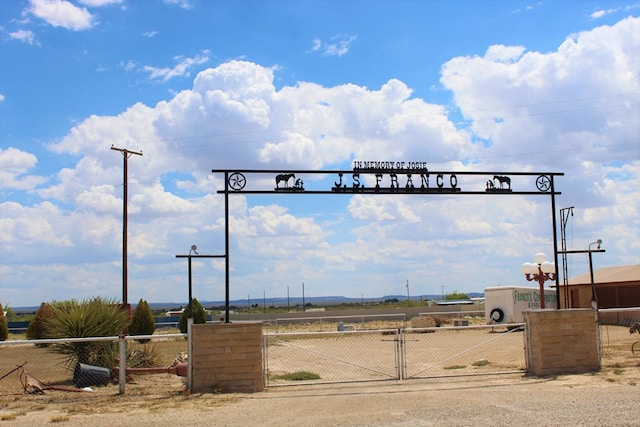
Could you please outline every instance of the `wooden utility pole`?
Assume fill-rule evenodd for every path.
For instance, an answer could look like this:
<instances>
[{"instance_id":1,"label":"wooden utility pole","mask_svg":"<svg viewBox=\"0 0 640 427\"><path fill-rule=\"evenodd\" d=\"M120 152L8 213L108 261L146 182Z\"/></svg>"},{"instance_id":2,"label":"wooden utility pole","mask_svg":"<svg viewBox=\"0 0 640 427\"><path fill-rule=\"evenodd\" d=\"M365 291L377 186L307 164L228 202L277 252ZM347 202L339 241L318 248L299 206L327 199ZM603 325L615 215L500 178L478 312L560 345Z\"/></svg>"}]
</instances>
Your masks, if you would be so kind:
<instances>
[{"instance_id":1,"label":"wooden utility pole","mask_svg":"<svg viewBox=\"0 0 640 427\"><path fill-rule=\"evenodd\" d=\"M124 177L123 181L123 237L122 260L122 281L123 291L122 302L124 306L128 306L128 285L127 280L128 274L127 257L127 222L128 212L127 208L128 194L127 188L128 176L128 169L127 167L128 159L132 154L142 156L142 152L137 152L122 148L117 148L112 145L111 150L122 152L124 158L123 169L123 173Z\"/></svg>"}]
</instances>

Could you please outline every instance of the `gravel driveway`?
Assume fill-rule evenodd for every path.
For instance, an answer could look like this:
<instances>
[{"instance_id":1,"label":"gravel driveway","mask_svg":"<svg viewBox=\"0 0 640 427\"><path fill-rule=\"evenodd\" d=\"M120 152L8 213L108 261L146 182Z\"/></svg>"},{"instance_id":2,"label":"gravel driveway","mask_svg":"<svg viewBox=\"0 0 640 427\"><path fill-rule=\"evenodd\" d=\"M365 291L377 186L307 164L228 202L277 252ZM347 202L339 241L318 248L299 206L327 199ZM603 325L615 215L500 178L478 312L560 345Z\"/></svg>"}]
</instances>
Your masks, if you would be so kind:
<instances>
[{"instance_id":1,"label":"gravel driveway","mask_svg":"<svg viewBox=\"0 0 640 427\"><path fill-rule=\"evenodd\" d=\"M20 396L0 405L0 426L46 425L77 426L192 426L196 425L237 426L474 426L482 425L505 426L535 425L539 426L640 426L640 363L636 366L621 368L609 367L596 374L569 375L550 378L525 377L521 375L485 376L391 382L283 387L275 387L256 394L201 394L186 396L178 391L168 395L165 390L155 395L136 396L135 391L119 397L112 388L100 393L65 393L53 391L43 396ZM175 377L167 376L168 381L175 381Z\"/></svg>"}]
</instances>

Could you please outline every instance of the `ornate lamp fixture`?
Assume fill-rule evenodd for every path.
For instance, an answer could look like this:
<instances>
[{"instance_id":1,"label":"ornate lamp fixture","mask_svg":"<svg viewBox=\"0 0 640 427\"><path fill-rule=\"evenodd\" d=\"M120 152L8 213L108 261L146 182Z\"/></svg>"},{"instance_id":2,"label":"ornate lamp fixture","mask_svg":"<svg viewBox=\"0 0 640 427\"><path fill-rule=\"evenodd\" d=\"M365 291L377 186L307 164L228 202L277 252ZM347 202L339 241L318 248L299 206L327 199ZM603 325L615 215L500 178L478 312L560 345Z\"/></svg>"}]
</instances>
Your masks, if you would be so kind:
<instances>
[{"instance_id":1,"label":"ornate lamp fixture","mask_svg":"<svg viewBox=\"0 0 640 427\"><path fill-rule=\"evenodd\" d=\"M541 253L537 253L534 258L536 263L524 263L522 266L522 271L527 281L536 281L539 283L540 295L540 308L545 309L544 286L545 281L551 281L556 279L555 268L555 264L546 260L545 254Z\"/></svg>"}]
</instances>

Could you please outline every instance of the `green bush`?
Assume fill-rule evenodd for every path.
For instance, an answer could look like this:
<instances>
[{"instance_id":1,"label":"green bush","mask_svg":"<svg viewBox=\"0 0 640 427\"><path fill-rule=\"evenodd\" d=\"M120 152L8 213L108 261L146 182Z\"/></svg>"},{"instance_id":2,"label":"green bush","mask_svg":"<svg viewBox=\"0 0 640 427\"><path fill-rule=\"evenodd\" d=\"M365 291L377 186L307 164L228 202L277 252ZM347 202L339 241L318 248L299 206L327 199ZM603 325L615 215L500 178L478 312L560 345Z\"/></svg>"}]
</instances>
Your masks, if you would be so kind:
<instances>
[{"instance_id":1,"label":"green bush","mask_svg":"<svg viewBox=\"0 0 640 427\"><path fill-rule=\"evenodd\" d=\"M1 303L0 304L0 341L4 341L7 340L9 332L8 329L8 324L6 318L4 314L4 310Z\"/></svg>"},{"instance_id":2,"label":"green bush","mask_svg":"<svg viewBox=\"0 0 640 427\"><path fill-rule=\"evenodd\" d=\"M192 304L188 304L186 308L183 312L180 318L179 322L179 326L181 333L187 333L187 318L193 317L193 324L201 324L206 323L206 313L204 309L197 299L193 298ZM193 304L193 310L191 309Z\"/></svg>"},{"instance_id":3,"label":"green bush","mask_svg":"<svg viewBox=\"0 0 640 427\"><path fill-rule=\"evenodd\" d=\"M141 298L133 313L130 326L128 331L130 335L152 335L155 330L155 319L152 311L148 303ZM151 341L148 339L139 339L139 343L145 343Z\"/></svg>"},{"instance_id":4,"label":"green bush","mask_svg":"<svg viewBox=\"0 0 640 427\"><path fill-rule=\"evenodd\" d=\"M36 312L33 319L30 322L28 328L26 332L26 339L32 340L43 339L45 336L45 320L54 317L54 312L50 305L44 302L43 302L39 308Z\"/></svg>"}]
</instances>

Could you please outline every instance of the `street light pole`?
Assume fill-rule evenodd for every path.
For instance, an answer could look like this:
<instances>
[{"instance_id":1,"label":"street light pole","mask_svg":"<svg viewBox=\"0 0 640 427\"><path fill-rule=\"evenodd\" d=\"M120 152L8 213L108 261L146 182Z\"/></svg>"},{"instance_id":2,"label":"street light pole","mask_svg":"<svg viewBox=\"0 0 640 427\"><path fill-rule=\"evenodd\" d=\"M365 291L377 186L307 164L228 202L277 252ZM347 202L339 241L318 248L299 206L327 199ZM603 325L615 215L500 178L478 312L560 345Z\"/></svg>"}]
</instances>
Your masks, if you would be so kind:
<instances>
[{"instance_id":1,"label":"street light pole","mask_svg":"<svg viewBox=\"0 0 640 427\"><path fill-rule=\"evenodd\" d=\"M588 254L590 273L590 278L592 293L591 304L594 309L597 309L597 299L595 291L594 275L593 270L592 257L592 253L591 246L594 244L598 244L597 249L599 249L602 242L599 238L597 241L589 244L588 249Z\"/></svg>"},{"instance_id":2,"label":"street light pole","mask_svg":"<svg viewBox=\"0 0 640 427\"><path fill-rule=\"evenodd\" d=\"M185 255L175 255L176 258L188 258L188 306L189 308L188 313L190 318L193 317L193 309L192 304L193 300L192 293L192 258L224 258L226 255L200 255L197 251L197 247L194 243L190 249L189 254Z\"/></svg>"},{"instance_id":3,"label":"street light pole","mask_svg":"<svg viewBox=\"0 0 640 427\"><path fill-rule=\"evenodd\" d=\"M595 285L593 269L592 257L592 253L603 253L607 251L605 249L601 249L602 239L597 239L596 241L589 244L587 250L574 250L564 251L558 252L563 254L588 253L588 258L590 274L590 281L592 294L590 304L593 309L597 310L598 306L597 298L595 289ZM597 248L595 250L590 248L595 244L597 244Z\"/></svg>"},{"instance_id":4,"label":"street light pole","mask_svg":"<svg viewBox=\"0 0 640 427\"><path fill-rule=\"evenodd\" d=\"M192 293L192 251L196 255L198 255L197 249L197 245L192 245L189 252L188 261L188 270L189 282L188 280L189 287L188 302L190 309L191 313L193 313L192 300L193 302Z\"/></svg>"},{"instance_id":5,"label":"street light pole","mask_svg":"<svg viewBox=\"0 0 640 427\"><path fill-rule=\"evenodd\" d=\"M556 279L555 268L555 264L551 262L546 261L546 256L542 253L537 253L534 258L536 263L524 263L522 267L522 271L527 281L537 281L539 285L540 297L540 308L545 309L544 284L547 281Z\"/></svg>"}]
</instances>

